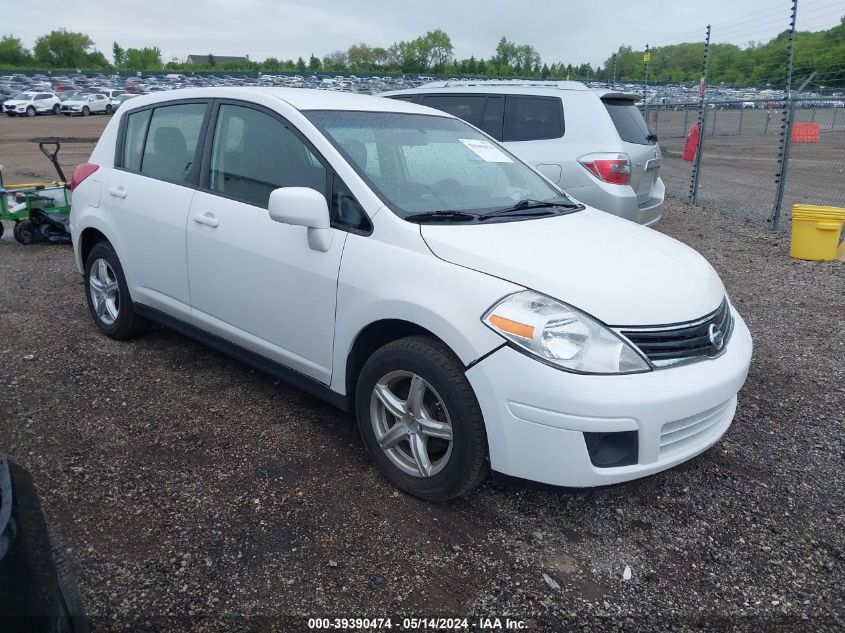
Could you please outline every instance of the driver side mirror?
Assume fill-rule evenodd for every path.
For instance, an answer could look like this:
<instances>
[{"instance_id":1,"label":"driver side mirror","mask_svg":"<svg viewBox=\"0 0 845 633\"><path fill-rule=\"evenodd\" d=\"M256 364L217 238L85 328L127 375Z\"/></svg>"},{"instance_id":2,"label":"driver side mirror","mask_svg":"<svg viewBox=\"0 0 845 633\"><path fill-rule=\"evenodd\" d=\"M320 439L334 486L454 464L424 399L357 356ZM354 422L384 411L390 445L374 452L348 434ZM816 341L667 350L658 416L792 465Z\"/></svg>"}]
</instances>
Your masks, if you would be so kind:
<instances>
[{"instance_id":1,"label":"driver side mirror","mask_svg":"<svg viewBox=\"0 0 845 633\"><path fill-rule=\"evenodd\" d=\"M330 218L328 206L325 197L316 190L305 187L282 187L271 192L268 205L268 212L271 219L280 223L307 227L307 232L309 247L314 250L326 252L332 244L333 232L330 227Z\"/></svg>"}]
</instances>

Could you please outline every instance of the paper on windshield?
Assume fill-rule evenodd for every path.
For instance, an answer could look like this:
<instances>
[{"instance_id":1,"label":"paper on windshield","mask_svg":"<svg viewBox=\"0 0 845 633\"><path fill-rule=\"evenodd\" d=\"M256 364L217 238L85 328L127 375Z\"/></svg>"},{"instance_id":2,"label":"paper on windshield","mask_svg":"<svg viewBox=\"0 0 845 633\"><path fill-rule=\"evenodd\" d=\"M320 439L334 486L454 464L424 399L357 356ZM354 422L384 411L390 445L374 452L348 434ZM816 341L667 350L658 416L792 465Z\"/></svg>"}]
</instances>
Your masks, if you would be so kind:
<instances>
[{"instance_id":1,"label":"paper on windshield","mask_svg":"<svg viewBox=\"0 0 845 633\"><path fill-rule=\"evenodd\" d=\"M505 163L509 163L513 162L507 155L488 141L479 139L457 139L469 149L486 162Z\"/></svg>"}]
</instances>

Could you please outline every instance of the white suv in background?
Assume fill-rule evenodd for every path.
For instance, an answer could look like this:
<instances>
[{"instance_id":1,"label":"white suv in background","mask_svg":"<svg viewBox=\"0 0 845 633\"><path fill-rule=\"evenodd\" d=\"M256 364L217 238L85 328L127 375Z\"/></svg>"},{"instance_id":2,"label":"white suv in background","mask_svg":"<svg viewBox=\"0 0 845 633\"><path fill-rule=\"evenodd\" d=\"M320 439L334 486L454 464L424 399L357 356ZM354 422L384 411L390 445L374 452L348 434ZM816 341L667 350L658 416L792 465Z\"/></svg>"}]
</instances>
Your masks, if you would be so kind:
<instances>
[{"instance_id":1,"label":"white suv in background","mask_svg":"<svg viewBox=\"0 0 845 633\"><path fill-rule=\"evenodd\" d=\"M50 92L29 91L18 94L3 103L3 111L9 116L27 116L32 117L38 114L59 114L61 101L54 93Z\"/></svg>"},{"instance_id":2,"label":"white suv in background","mask_svg":"<svg viewBox=\"0 0 845 633\"><path fill-rule=\"evenodd\" d=\"M696 251L660 233L578 204L503 147L462 120L440 111L396 100L305 88L192 88L136 97L119 109L103 133L89 161L74 171L71 227L75 255L92 319L104 335L123 340L141 334L147 320L156 320L356 414L364 444L387 478L409 493L433 500L447 499L471 490L491 469L501 475L563 486L596 486L629 480L667 469L708 449L729 427L750 364L752 341L746 325L731 305L717 273Z\"/></svg>"},{"instance_id":3,"label":"white suv in background","mask_svg":"<svg viewBox=\"0 0 845 633\"><path fill-rule=\"evenodd\" d=\"M606 90L592 90L579 82L461 81L457 82L434 82L418 88L382 93L384 97L404 100L439 109L465 120L501 142L580 202L650 227L659 221L665 194L664 182L659 178L661 155L656 136L650 132L636 104L640 96Z\"/></svg>"},{"instance_id":4,"label":"white suv in background","mask_svg":"<svg viewBox=\"0 0 845 633\"><path fill-rule=\"evenodd\" d=\"M76 114L83 116L88 116L92 114L111 114L113 110L108 98L105 94L99 93L79 93L61 103L61 113L69 116Z\"/></svg>"}]
</instances>

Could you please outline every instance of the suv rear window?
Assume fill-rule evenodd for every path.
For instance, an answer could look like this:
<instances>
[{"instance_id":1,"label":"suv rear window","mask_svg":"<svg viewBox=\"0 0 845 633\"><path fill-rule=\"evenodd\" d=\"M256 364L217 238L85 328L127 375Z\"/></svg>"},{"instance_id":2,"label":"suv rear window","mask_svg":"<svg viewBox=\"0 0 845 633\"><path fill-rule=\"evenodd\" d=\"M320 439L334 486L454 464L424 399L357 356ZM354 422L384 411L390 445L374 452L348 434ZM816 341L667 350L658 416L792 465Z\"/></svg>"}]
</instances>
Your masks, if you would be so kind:
<instances>
[{"instance_id":1,"label":"suv rear window","mask_svg":"<svg viewBox=\"0 0 845 633\"><path fill-rule=\"evenodd\" d=\"M505 101L503 141L528 141L559 138L564 135L564 124L562 102L560 98L513 95L508 95Z\"/></svg>"},{"instance_id":2,"label":"suv rear window","mask_svg":"<svg viewBox=\"0 0 845 633\"><path fill-rule=\"evenodd\" d=\"M633 100L621 98L608 98L602 100L614 124L621 139L626 142L644 145L652 145L656 143L656 136L651 133L641 113Z\"/></svg>"}]
</instances>

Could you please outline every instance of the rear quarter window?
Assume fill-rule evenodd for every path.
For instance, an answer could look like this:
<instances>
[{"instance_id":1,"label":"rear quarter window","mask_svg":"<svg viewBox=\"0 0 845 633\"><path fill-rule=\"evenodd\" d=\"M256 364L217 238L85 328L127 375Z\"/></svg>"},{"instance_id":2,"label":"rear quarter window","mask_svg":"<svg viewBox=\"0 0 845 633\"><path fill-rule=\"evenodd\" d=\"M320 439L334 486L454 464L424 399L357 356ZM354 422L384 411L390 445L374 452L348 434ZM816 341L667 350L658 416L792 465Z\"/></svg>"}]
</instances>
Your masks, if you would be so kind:
<instances>
[{"instance_id":1,"label":"rear quarter window","mask_svg":"<svg viewBox=\"0 0 845 633\"><path fill-rule=\"evenodd\" d=\"M503 141L530 141L559 138L564 135L564 116L561 99L557 97L551 97L508 95L505 101L503 135Z\"/></svg>"},{"instance_id":2,"label":"rear quarter window","mask_svg":"<svg viewBox=\"0 0 845 633\"><path fill-rule=\"evenodd\" d=\"M620 137L623 141L636 144L649 145L656 143L656 137L652 135L641 113L633 100L629 99L617 99L609 98L602 101L609 114Z\"/></svg>"}]
</instances>

